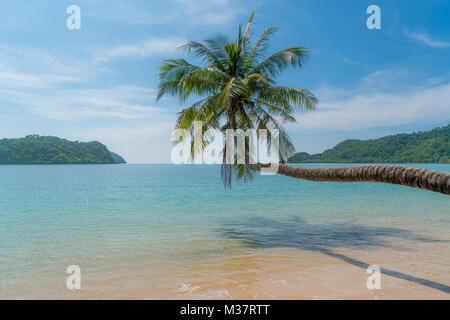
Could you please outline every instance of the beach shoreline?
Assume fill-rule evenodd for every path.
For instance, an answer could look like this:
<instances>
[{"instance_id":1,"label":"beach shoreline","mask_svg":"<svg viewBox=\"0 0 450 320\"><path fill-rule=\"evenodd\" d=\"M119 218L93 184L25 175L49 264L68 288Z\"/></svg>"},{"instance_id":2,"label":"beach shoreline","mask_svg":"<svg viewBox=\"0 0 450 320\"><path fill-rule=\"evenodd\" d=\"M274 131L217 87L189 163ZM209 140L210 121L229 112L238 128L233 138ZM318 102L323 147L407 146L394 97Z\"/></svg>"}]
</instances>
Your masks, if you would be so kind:
<instances>
[{"instance_id":1,"label":"beach shoreline","mask_svg":"<svg viewBox=\"0 0 450 320\"><path fill-rule=\"evenodd\" d=\"M450 205L448 196L399 186L370 183L317 183L276 176L257 176L253 184L236 184L232 190L224 190L215 167L202 166L146 165L100 166L20 166L0 167L0 189L5 197L0 200L0 241L2 247L0 258L0 298L7 299L448 299L450 255L448 249L449 219L446 210ZM378 265L381 269L381 290L369 290L366 285L368 265ZM70 265L79 265L81 272L81 290L70 290L65 286L69 275L66 271ZM422 165L431 169L450 170L449 165L429 165Z\"/></svg>"},{"instance_id":2,"label":"beach shoreline","mask_svg":"<svg viewBox=\"0 0 450 320\"><path fill-rule=\"evenodd\" d=\"M141 300L180 299L197 300L201 299L286 300L345 299L355 300L412 299L450 299L449 289L450 277L446 269L450 262L445 244L440 243L394 252L390 249L364 250L334 250L332 254L320 252L307 252L296 249L272 249L242 253L240 257L234 255L218 257L208 262L202 261L198 264L191 263L178 270L176 265L146 266L119 268L109 274L107 270L85 271L81 290L68 290L61 285L61 281L50 281L42 287L33 287L32 283L22 287L18 286L8 292L3 291L0 298L9 299L119 299ZM380 289L368 289L367 280L370 275L364 266L369 263L381 267ZM442 257L439 264L435 264L438 257Z\"/></svg>"}]
</instances>

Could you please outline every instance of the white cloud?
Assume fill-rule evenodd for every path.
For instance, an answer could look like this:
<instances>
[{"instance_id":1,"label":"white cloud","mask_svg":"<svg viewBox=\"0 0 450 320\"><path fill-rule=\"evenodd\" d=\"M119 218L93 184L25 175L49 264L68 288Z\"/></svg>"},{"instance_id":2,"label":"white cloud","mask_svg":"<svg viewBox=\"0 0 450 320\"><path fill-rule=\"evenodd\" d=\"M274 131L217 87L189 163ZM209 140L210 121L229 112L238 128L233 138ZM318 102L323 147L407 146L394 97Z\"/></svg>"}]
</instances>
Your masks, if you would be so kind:
<instances>
[{"instance_id":1,"label":"white cloud","mask_svg":"<svg viewBox=\"0 0 450 320\"><path fill-rule=\"evenodd\" d=\"M85 61L73 58L63 54L55 55L42 50L26 46L16 47L5 45L0 45L0 88L14 88L18 89L35 88L48 88L59 84L87 82L95 76L101 73L107 72L107 70L101 67Z\"/></svg>"},{"instance_id":2,"label":"white cloud","mask_svg":"<svg viewBox=\"0 0 450 320\"><path fill-rule=\"evenodd\" d=\"M289 128L294 129L305 129L336 130L349 131L377 127L383 127L394 126L417 123L440 123L443 121L450 121L450 84L447 83L432 87L415 87L414 89L403 91L397 93L369 92L355 92L354 96L347 98L343 98L333 101L330 100L320 104L316 112L305 113L299 114L297 118L300 125Z\"/></svg>"},{"instance_id":3,"label":"white cloud","mask_svg":"<svg viewBox=\"0 0 450 320\"><path fill-rule=\"evenodd\" d=\"M407 70L401 69L392 69L388 70L379 70L371 73L361 79L359 84L354 89L348 89L324 84L313 91L322 103L334 102L351 98L360 95L367 95L381 92L388 93L398 93L398 92L411 90L416 87L412 84L419 81L424 82L423 75L420 75L420 79L417 79L417 75ZM448 77L444 78L434 78L433 83L428 83L428 85L439 84L436 81L448 79Z\"/></svg>"},{"instance_id":4,"label":"white cloud","mask_svg":"<svg viewBox=\"0 0 450 320\"><path fill-rule=\"evenodd\" d=\"M154 3L150 6L133 4L122 1L117 1L109 0L107 6L96 6L95 10L89 10L90 3L88 2L82 6L88 7L87 14L99 19L108 20L112 20L126 23L130 25L181 25L185 26L208 25L223 25L231 22L239 13L248 14L252 10L259 5L260 1L243 2L236 0L169 0L159 3Z\"/></svg>"},{"instance_id":5,"label":"white cloud","mask_svg":"<svg viewBox=\"0 0 450 320\"><path fill-rule=\"evenodd\" d=\"M138 44L128 45L123 45L110 48L102 50L97 54L95 56L95 62L106 62L113 59L126 57L129 58L146 58L157 55L170 53L175 52L178 47L186 42L186 40L179 38L150 38Z\"/></svg>"},{"instance_id":6,"label":"white cloud","mask_svg":"<svg viewBox=\"0 0 450 320\"><path fill-rule=\"evenodd\" d=\"M367 67L372 67L369 64L358 61L348 58L345 58L344 56L344 58L340 59L344 62L348 64L364 67L369 68Z\"/></svg>"},{"instance_id":7,"label":"white cloud","mask_svg":"<svg viewBox=\"0 0 450 320\"><path fill-rule=\"evenodd\" d=\"M111 140L121 142L128 142L132 140L144 138L149 139L159 138L166 136L170 137L175 125L175 118L171 119L167 119L163 122L144 124L135 124L128 126L93 128L81 131L83 132L74 133L73 136L86 140L92 139L96 137L106 140Z\"/></svg>"},{"instance_id":8,"label":"white cloud","mask_svg":"<svg viewBox=\"0 0 450 320\"><path fill-rule=\"evenodd\" d=\"M13 46L2 44L0 46L0 65L3 67L8 67L13 66L19 69L33 71L41 70L44 68L50 73L62 72L66 73L70 72L71 73L77 71L82 64L78 61L62 54L57 55L49 53L49 52L29 46Z\"/></svg>"},{"instance_id":9,"label":"white cloud","mask_svg":"<svg viewBox=\"0 0 450 320\"><path fill-rule=\"evenodd\" d=\"M122 119L157 118L164 115L165 111L154 106L155 100L155 90L151 88L119 85L99 87L97 84L93 86L97 77L110 71L94 64L90 55L86 54L83 60L76 60L69 56L51 54L42 50L26 47L13 47L5 45L0 45L0 99L3 109L23 110L36 115L57 120L76 121L97 118ZM172 41L164 42L154 40L154 43L148 42L141 48L135 47L133 52L130 47L128 51L113 50L109 57L127 54L138 54L143 55L150 54L151 50L161 51L170 46L175 45Z\"/></svg>"},{"instance_id":10,"label":"white cloud","mask_svg":"<svg viewBox=\"0 0 450 320\"><path fill-rule=\"evenodd\" d=\"M82 140L87 141L98 140L107 145L109 149L125 157L126 161L130 163L170 163L170 155L172 146L171 137L172 130L174 129L175 119L168 117L165 121L145 124L134 124L129 126L94 128L88 129L71 134L70 138L76 140Z\"/></svg>"},{"instance_id":11,"label":"white cloud","mask_svg":"<svg viewBox=\"0 0 450 320\"><path fill-rule=\"evenodd\" d=\"M5 89L0 89L0 100L18 105L27 110L33 114L53 119L71 121L78 121L86 119L97 118L138 119L164 117L166 113L165 111L152 105L155 98L153 89L129 86L115 86L104 89L65 89L51 90L43 92L40 90L29 90L25 92L21 90Z\"/></svg>"},{"instance_id":12,"label":"white cloud","mask_svg":"<svg viewBox=\"0 0 450 320\"><path fill-rule=\"evenodd\" d=\"M238 10L239 6L232 4L231 1L225 0L212 0L208 1L194 0L175 0L184 7L183 11L189 15L189 22L196 24L224 24L229 22L234 19L239 12L243 12L242 10Z\"/></svg>"},{"instance_id":13,"label":"white cloud","mask_svg":"<svg viewBox=\"0 0 450 320\"><path fill-rule=\"evenodd\" d=\"M408 70L400 69L393 70L381 70L373 72L368 75L362 79L357 89L359 91L374 91L378 92L388 90L390 89L395 90L399 90L399 88L403 88L408 87L408 81L413 75Z\"/></svg>"},{"instance_id":14,"label":"white cloud","mask_svg":"<svg viewBox=\"0 0 450 320\"><path fill-rule=\"evenodd\" d=\"M60 75L56 74L47 74L43 73L33 74L18 72L9 71L0 72L0 83L1 87L12 86L24 88L47 88L52 86L58 83L65 83L78 82L81 80L76 77Z\"/></svg>"},{"instance_id":15,"label":"white cloud","mask_svg":"<svg viewBox=\"0 0 450 320\"><path fill-rule=\"evenodd\" d=\"M405 31L404 34L409 37L413 39L421 42L429 46L434 47L441 48L446 47L450 47L450 42L444 42L436 40L432 40L425 32L411 32Z\"/></svg>"}]
</instances>

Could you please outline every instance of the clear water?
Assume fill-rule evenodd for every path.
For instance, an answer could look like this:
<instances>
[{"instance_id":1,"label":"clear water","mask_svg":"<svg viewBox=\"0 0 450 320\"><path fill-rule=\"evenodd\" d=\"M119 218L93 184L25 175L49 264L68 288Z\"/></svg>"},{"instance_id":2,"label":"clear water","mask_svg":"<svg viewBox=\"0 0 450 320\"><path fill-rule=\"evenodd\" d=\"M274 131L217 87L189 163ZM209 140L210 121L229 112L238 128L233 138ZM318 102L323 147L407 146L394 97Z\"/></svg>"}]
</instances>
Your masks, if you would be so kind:
<instances>
[{"instance_id":1,"label":"clear water","mask_svg":"<svg viewBox=\"0 0 450 320\"><path fill-rule=\"evenodd\" d=\"M220 168L216 166L136 165L88 165L50 166L0 166L0 298L37 298L66 297L65 278L67 265L80 265L85 280L85 297L115 298L119 297L156 298L170 297L177 292L189 290L192 283L209 288L229 277L232 267L222 267L221 261L226 257L236 261L236 269L258 272L258 263L238 260L249 255L280 249L277 264L289 263L295 249L305 262L319 252L346 250L367 251L388 248L392 253L428 243L445 243L439 247L445 257L428 263L435 266L441 264L440 270L448 270L448 254L446 242L450 239L450 197L422 190L399 186L375 183L322 183L304 181L281 176L257 176L255 181L249 184L235 183L231 191L224 188L220 180ZM426 164L413 166L450 172L450 165L435 165ZM311 165L311 167L326 167L339 165ZM140 290L146 293L132 295ZM240 283L228 283L229 287Z\"/></svg>"}]
</instances>

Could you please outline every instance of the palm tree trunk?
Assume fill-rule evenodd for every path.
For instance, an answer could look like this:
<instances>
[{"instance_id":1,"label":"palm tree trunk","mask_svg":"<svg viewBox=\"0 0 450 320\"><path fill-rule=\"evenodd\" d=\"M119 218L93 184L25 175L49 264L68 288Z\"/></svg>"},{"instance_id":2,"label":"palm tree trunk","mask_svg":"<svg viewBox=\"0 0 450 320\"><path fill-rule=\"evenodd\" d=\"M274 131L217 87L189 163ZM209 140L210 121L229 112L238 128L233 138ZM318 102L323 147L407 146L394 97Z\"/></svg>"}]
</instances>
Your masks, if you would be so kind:
<instances>
[{"instance_id":1,"label":"palm tree trunk","mask_svg":"<svg viewBox=\"0 0 450 320\"><path fill-rule=\"evenodd\" d=\"M346 182L378 182L395 184L424 189L445 194L450 195L450 173L424 169L398 166L384 165L372 165L351 167L333 168L312 168L296 167L283 164L280 164L277 173L283 175L295 178L313 181ZM248 165L252 170L264 170L265 165Z\"/></svg>"}]
</instances>

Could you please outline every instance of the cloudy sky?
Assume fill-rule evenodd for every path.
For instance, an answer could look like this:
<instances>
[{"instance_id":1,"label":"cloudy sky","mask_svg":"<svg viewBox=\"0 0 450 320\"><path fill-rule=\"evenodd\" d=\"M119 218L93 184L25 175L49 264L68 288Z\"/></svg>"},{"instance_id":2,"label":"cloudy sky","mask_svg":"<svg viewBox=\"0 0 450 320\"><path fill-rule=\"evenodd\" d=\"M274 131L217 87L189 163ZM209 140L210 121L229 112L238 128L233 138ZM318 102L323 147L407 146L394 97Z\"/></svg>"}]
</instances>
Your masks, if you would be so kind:
<instances>
[{"instance_id":1,"label":"cloudy sky","mask_svg":"<svg viewBox=\"0 0 450 320\"><path fill-rule=\"evenodd\" d=\"M19 0L2 3L0 14L0 137L21 137L29 134L52 135L80 141L99 140L132 163L170 163L170 136L177 113L182 108L176 100L166 99L155 102L157 68L163 58L184 56L175 48L188 40L203 40L220 33L235 36L238 23L246 23L252 10L256 10L255 30L258 35L269 25L282 28L273 42L273 51L303 44L311 48L311 57L302 69L288 71L279 80L280 84L309 89L320 98L318 112L297 114L298 124L287 126L298 151L320 152L347 138L368 139L390 134L426 130L450 123L450 0L390 0L355 1L302 0L292 1L270 0L241 1L229 0L167 0L163 1L73 0ZM366 27L367 7L376 3L381 9L381 30L370 30ZM66 27L67 7L74 4L81 8L81 30L70 30Z\"/></svg>"}]
</instances>

